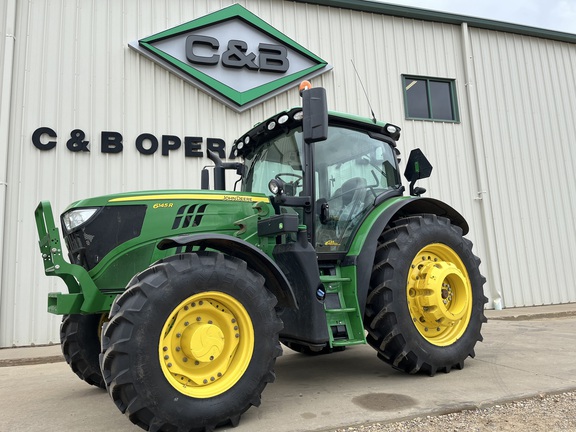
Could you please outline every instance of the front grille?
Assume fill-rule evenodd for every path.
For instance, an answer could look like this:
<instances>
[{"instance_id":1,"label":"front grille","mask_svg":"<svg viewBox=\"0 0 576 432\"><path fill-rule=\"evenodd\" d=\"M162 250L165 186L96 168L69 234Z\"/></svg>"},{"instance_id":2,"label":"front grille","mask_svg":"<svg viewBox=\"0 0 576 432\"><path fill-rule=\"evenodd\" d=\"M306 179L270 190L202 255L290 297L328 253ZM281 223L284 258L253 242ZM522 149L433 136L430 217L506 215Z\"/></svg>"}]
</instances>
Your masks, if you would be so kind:
<instances>
[{"instance_id":1,"label":"front grille","mask_svg":"<svg viewBox=\"0 0 576 432\"><path fill-rule=\"evenodd\" d=\"M68 233L63 227L64 238L69 251L69 257L71 262L82 266L88 270L93 268L115 247L140 235L147 207L143 205L131 205L127 206L111 206L103 208L85 224Z\"/></svg>"}]
</instances>

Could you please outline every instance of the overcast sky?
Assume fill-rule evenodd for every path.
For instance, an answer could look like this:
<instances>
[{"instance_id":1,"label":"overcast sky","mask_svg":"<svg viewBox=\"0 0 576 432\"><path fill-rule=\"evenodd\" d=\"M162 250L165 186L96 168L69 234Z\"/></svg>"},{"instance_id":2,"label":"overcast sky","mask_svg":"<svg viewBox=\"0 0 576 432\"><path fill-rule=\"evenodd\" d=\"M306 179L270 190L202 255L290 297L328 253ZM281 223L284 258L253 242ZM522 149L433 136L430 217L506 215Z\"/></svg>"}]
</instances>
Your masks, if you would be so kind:
<instances>
[{"instance_id":1,"label":"overcast sky","mask_svg":"<svg viewBox=\"0 0 576 432\"><path fill-rule=\"evenodd\" d=\"M576 34L576 0L383 0L383 2L434 10L481 18L485 18L504 22L520 24L541 28L549 29Z\"/></svg>"}]
</instances>

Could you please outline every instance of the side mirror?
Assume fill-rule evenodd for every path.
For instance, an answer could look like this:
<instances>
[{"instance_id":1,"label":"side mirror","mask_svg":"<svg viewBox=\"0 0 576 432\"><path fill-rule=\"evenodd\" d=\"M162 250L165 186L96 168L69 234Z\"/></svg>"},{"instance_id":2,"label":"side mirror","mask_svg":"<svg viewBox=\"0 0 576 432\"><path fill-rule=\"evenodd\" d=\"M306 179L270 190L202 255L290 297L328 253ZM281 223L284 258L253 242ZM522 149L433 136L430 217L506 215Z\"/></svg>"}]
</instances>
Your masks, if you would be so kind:
<instances>
[{"instance_id":1,"label":"side mirror","mask_svg":"<svg viewBox=\"0 0 576 432\"><path fill-rule=\"evenodd\" d=\"M300 85L301 90L303 113L303 137L305 142L309 144L315 142L326 140L328 135L328 114L326 93L325 89L321 87L315 88L310 88L310 83L304 82Z\"/></svg>"},{"instance_id":2,"label":"side mirror","mask_svg":"<svg viewBox=\"0 0 576 432\"><path fill-rule=\"evenodd\" d=\"M433 167L419 148L412 150L409 156L404 174L405 178L410 182L410 195L419 196L427 191L426 189L414 186L417 180L430 177Z\"/></svg>"}]
</instances>

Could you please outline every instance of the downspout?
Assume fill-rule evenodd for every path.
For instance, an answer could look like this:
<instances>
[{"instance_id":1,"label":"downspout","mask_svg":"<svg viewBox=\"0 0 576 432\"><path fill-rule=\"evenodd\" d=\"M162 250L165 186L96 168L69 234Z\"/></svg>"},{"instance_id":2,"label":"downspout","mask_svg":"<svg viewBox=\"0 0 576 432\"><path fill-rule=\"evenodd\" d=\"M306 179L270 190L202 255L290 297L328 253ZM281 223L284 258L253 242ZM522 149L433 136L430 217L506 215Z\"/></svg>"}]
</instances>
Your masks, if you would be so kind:
<instances>
[{"instance_id":1,"label":"downspout","mask_svg":"<svg viewBox=\"0 0 576 432\"><path fill-rule=\"evenodd\" d=\"M3 295L3 274L5 235L5 219L8 179L8 165L10 126L10 115L13 73L14 55L15 35L16 13L16 4L17 0L7 0L6 11L6 20L5 27L6 31L4 43L5 45L2 76L0 110L0 306L1 304Z\"/></svg>"},{"instance_id":2,"label":"downspout","mask_svg":"<svg viewBox=\"0 0 576 432\"><path fill-rule=\"evenodd\" d=\"M472 145L474 154L476 183L478 187L477 197L473 199L478 201L481 209L482 225L487 256L488 270L487 279L493 308L499 311L504 307L502 293L502 280L496 244L496 235L493 221L490 192L488 188L488 180L485 153L480 126L480 117L477 93L473 79L474 64L467 22L461 24L462 33L465 75L465 84L470 115L470 126L472 138Z\"/></svg>"}]
</instances>

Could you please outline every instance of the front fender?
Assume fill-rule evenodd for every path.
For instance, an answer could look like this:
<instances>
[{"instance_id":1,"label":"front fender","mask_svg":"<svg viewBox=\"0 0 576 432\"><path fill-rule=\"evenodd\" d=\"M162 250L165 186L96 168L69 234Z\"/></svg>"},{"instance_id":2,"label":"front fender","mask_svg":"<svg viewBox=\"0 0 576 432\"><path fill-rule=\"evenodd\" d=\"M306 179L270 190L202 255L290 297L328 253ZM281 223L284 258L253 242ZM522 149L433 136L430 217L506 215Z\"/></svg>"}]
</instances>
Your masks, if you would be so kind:
<instances>
[{"instance_id":1,"label":"front fender","mask_svg":"<svg viewBox=\"0 0 576 432\"><path fill-rule=\"evenodd\" d=\"M205 249L212 249L243 260L247 263L250 268L263 276L266 282L266 286L276 297L278 301L278 306L298 309L297 301L292 288L284 274L272 259L255 246L241 239L227 235L219 234L194 234L190 235L184 235L166 238L159 242L157 246L159 250L165 250L177 247L190 247L195 246Z\"/></svg>"}]
</instances>

